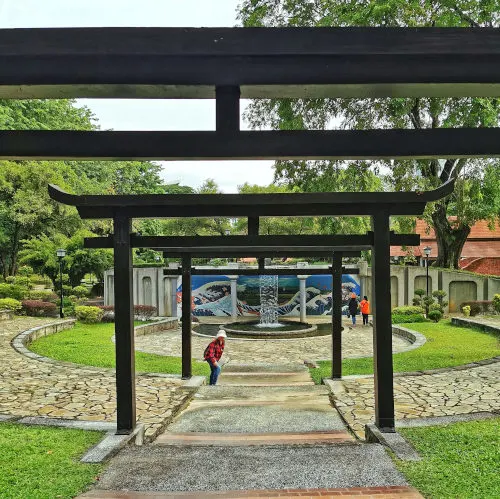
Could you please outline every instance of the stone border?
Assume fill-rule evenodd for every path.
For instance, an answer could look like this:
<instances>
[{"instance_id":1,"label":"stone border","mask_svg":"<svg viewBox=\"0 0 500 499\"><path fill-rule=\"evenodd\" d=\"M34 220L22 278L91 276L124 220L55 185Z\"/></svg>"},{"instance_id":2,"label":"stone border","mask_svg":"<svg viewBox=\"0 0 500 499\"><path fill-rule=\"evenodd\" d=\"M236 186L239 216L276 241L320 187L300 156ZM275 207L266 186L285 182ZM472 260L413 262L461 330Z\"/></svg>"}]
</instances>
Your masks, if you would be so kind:
<instances>
[{"instance_id":1,"label":"stone border","mask_svg":"<svg viewBox=\"0 0 500 499\"><path fill-rule=\"evenodd\" d=\"M152 334L163 331L168 330L177 329L179 321L175 316L171 318L167 318L147 324L134 327L135 336L140 336Z\"/></svg>"},{"instance_id":2,"label":"stone border","mask_svg":"<svg viewBox=\"0 0 500 499\"><path fill-rule=\"evenodd\" d=\"M478 329L484 332L492 333L500 335L500 327L495 326L478 322L473 319L462 317L453 317L451 320L452 324L457 326L470 328L474 329Z\"/></svg>"},{"instance_id":3,"label":"stone border","mask_svg":"<svg viewBox=\"0 0 500 499\"><path fill-rule=\"evenodd\" d=\"M477 421L500 418L500 410L498 411L481 411L477 412L451 415L452 416L437 416L417 418L407 418L396 420L396 428L407 428L420 427L444 425L463 422Z\"/></svg>"},{"instance_id":4,"label":"stone border","mask_svg":"<svg viewBox=\"0 0 500 499\"><path fill-rule=\"evenodd\" d=\"M372 423L365 425L365 429L366 441L369 443L379 443L390 449L400 459L406 461L422 461L421 457L411 444L400 434L397 431L393 432L382 432L375 424Z\"/></svg>"},{"instance_id":5,"label":"stone border","mask_svg":"<svg viewBox=\"0 0 500 499\"><path fill-rule=\"evenodd\" d=\"M416 331L407 328L400 325L392 325L392 334L403 338L407 340L411 343L410 347L403 352L406 352L418 348L422 346L427 342L426 337L422 334Z\"/></svg>"},{"instance_id":6,"label":"stone border","mask_svg":"<svg viewBox=\"0 0 500 499\"><path fill-rule=\"evenodd\" d=\"M12 320L14 317L14 311L9 309L0 309L0 321L8 320Z\"/></svg>"}]
</instances>

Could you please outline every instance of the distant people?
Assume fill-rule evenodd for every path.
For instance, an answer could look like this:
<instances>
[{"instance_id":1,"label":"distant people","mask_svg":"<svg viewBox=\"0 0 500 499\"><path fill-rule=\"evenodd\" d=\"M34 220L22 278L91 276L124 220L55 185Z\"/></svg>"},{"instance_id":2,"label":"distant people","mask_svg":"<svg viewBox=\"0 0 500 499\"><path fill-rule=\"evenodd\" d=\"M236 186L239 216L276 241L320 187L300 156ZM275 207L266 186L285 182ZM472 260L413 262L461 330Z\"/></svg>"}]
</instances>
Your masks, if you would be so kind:
<instances>
[{"instance_id":1,"label":"distant people","mask_svg":"<svg viewBox=\"0 0 500 499\"><path fill-rule=\"evenodd\" d=\"M348 305L349 316L351 317L353 326L354 328L356 324L356 316L358 312L359 307L359 303L358 301L355 293L352 293Z\"/></svg>"},{"instance_id":2,"label":"distant people","mask_svg":"<svg viewBox=\"0 0 500 499\"><path fill-rule=\"evenodd\" d=\"M368 318L370 311L370 304L368 300L367 296L364 296L362 301L360 303L360 308L363 320L363 325L368 325Z\"/></svg>"},{"instance_id":3,"label":"distant people","mask_svg":"<svg viewBox=\"0 0 500 499\"><path fill-rule=\"evenodd\" d=\"M225 344L226 332L222 329L220 329L217 334L216 338L207 346L204 352L204 358L208 363L210 367L211 371L210 380L210 385L216 385L218 377L220 373L221 369L219 362L222 356L224 349Z\"/></svg>"}]
</instances>

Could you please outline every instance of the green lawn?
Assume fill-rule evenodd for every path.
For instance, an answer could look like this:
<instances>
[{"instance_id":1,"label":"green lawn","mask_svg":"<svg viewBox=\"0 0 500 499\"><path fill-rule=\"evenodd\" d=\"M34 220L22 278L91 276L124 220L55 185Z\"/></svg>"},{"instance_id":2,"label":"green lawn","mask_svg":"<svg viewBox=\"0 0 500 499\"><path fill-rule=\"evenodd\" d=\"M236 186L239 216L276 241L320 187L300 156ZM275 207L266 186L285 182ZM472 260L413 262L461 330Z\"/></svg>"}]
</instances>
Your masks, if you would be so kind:
<instances>
[{"instance_id":1,"label":"green lawn","mask_svg":"<svg viewBox=\"0 0 500 499\"><path fill-rule=\"evenodd\" d=\"M427 498L443 499L448 498L472 498L483 499L500 497L499 453L500 445L500 418L490 420L451 424L443 427L439 426L408 429L400 429L401 434L411 442L424 459L419 462L406 462L395 459L398 469L404 473L409 482Z\"/></svg>"},{"instance_id":2,"label":"green lawn","mask_svg":"<svg viewBox=\"0 0 500 499\"><path fill-rule=\"evenodd\" d=\"M87 488L104 467L99 464L83 464L78 461L88 448L96 444L102 437L103 433L99 432L56 428L40 427L0 423L0 495L1 499L37 499L72 498Z\"/></svg>"},{"instance_id":3,"label":"green lawn","mask_svg":"<svg viewBox=\"0 0 500 499\"><path fill-rule=\"evenodd\" d=\"M452 325L450 320L434 323L416 323L404 324L404 326L421 333L428 339L422 347L406 352L394 354L393 358L394 372L402 372L449 367L468 363L500 355L500 340L498 336L473 329ZM371 357L357 359L344 359L343 364L343 375L364 374L373 374L373 361ZM331 376L331 361L319 361L320 369L310 369L312 377L316 383L321 383L321 378L327 378Z\"/></svg>"},{"instance_id":4,"label":"green lawn","mask_svg":"<svg viewBox=\"0 0 500 499\"><path fill-rule=\"evenodd\" d=\"M55 359L93 366L115 368L115 346L111 339L114 333L114 323L107 323L88 325L77 323L73 329L66 330L56 334L40 338L31 344L29 348L38 354ZM136 371L141 372L147 372L181 374L181 359L177 357L162 356L140 352L136 352ZM210 374L208 363L195 361L192 365L193 374L206 376Z\"/></svg>"}]
</instances>

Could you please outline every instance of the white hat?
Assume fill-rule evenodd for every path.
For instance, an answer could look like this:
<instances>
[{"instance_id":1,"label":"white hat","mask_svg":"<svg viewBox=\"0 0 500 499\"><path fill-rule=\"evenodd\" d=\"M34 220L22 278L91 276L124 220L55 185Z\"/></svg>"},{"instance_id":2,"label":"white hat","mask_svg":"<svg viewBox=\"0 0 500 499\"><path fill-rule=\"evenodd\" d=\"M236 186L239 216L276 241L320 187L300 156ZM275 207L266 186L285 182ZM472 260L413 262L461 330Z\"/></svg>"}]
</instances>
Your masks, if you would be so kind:
<instances>
[{"instance_id":1,"label":"white hat","mask_svg":"<svg viewBox=\"0 0 500 499\"><path fill-rule=\"evenodd\" d=\"M220 337L227 338L226 332L222 329L221 328L218 332L216 337L218 338Z\"/></svg>"}]
</instances>

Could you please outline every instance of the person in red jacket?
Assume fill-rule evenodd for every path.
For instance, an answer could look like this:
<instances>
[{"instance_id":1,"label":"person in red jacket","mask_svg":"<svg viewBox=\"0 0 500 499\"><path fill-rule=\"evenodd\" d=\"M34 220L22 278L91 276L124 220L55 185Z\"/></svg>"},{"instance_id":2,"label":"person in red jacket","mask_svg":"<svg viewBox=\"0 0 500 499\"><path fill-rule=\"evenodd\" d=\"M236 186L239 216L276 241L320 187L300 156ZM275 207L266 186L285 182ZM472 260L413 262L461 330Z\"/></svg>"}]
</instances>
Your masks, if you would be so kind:
<instances>
[{"instance_id":1,"label":"person in red jacket","mask_svg":"<svg viewBox=\"0 0 500 499\"><path fill-rule=\"evenodd\" d=\"M209 344L205 350L204 354L204 358L209 364L211 370L210 381L210 385L215 385L219 376L221 368L219 364L219 361L222 356L224 350L226 334L224 330L219 330L215 339Z\"/></svg>"},{"instance_id":2,"label":"person in red jacket","mask_svg":"<svg viewBox=\"0 0 500 499\"><path fill-rule=\"evenodd\" d=\"M370 305L367 296L364 296L362 301L360 303L360 308L363 319L363 325L368 325L368 318L370 311Z\"/></svg>"}]
</instances>

